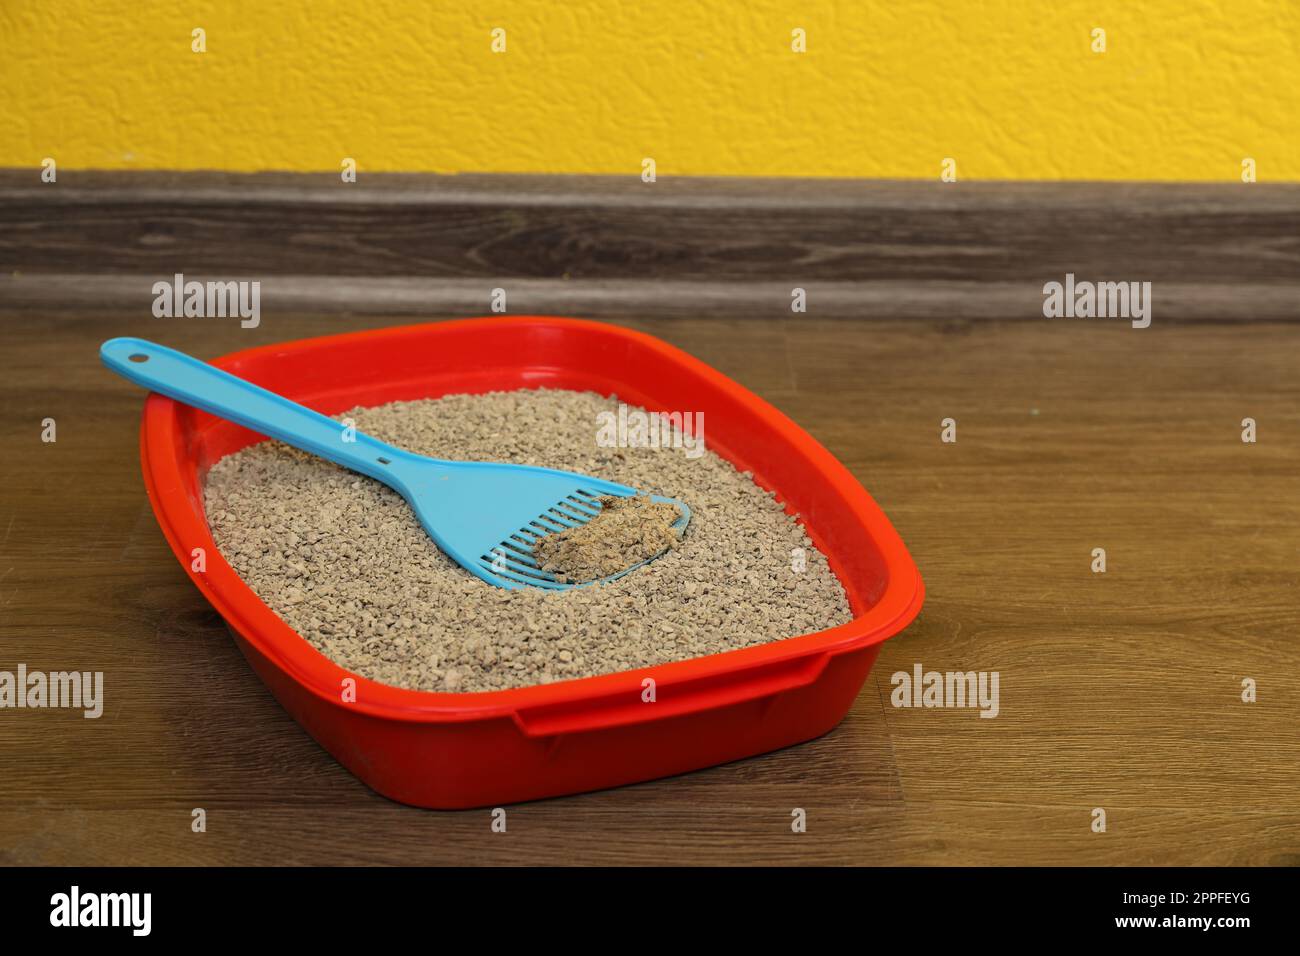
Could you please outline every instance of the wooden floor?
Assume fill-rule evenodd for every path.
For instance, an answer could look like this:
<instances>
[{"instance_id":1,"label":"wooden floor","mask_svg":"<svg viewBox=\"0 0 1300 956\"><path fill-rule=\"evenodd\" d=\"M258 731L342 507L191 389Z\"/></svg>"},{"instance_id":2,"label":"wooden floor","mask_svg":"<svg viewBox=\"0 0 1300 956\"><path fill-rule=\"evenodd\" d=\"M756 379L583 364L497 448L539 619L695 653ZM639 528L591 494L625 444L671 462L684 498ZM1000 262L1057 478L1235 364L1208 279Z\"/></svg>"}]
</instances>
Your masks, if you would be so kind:
<instances>
[{"instance_id":1,"label":"wooden floor","mask_svg":"<svg viewBox=\"0 0 1300 956\"><path fill-rule=\"evenodd\" d=\"M98 366L96 345L110 335L144 335L207 358L255 344L392 323L380 317L266 315L256 331L218 320L161 320L124 314L6 315L0 330L6 369L0 380L0 668L104 670L107 704L99 721L66 711L0 710L0 863L111 864L377 863L1300 864L1300 325L1160 323L1140 332L1118 322L1075 320L955 323L790 319L669 319L628 322L687 349L777 404L839 456L867 486L909 545L927 582L928 600L917 622L887 645L848 718L828 736L802 746L683 777L509 808L507 834L492 833L488 811L430 812L396 805L370 792L301 731L265 690L168 549L149 510L138 469L137 431L142 394ZM890 675L919 663L927 670L999 671L1001 713L890 707ZM940 443L940 420L957 419L958 443ZM1259 442L1241 442L1242 418L1257 419ZM793 807L807 809L807 833L790 832ZM57 419L57 443L39 441L43 418ZM207 833L190 832L194 807L206 808ZM1107 549L1107 573L1091 572L1093 548ZM1243 678L1257 682L1257 702L1241 701ZM1094 807L1107 811L1107 832L1092 832Z\"/></svg>"}]
</instances>

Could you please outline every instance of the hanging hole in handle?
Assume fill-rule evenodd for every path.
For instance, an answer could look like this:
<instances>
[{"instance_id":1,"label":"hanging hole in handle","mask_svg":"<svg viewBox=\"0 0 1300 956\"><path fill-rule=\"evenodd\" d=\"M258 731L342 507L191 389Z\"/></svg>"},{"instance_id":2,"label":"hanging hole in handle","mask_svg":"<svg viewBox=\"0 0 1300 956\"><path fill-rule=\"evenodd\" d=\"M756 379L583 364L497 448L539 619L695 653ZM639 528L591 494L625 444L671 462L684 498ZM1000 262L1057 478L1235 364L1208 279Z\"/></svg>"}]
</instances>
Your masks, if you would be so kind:
<instances>
[{"instance_id":1,"label":"hanging hole in handle","mask_svg":"<svg viewBox=\"0 0 1300 956\"><path fill-rule=\"evenodd\" d=\"M382 457L377 458L378 463L385 465L391 464L390 459Z\"/></svg>"},{"instance_id":2,"label":"hanging hole in handle","mask_svg":"<svg viewBox=\"0 0 1300 956\"><path fill-rule=\"evenodd\" d=\"M149 361L149 356L141 353L134 353L128 357L131 362L138 363L143 363Z\"/></svg>"}]
</instances>

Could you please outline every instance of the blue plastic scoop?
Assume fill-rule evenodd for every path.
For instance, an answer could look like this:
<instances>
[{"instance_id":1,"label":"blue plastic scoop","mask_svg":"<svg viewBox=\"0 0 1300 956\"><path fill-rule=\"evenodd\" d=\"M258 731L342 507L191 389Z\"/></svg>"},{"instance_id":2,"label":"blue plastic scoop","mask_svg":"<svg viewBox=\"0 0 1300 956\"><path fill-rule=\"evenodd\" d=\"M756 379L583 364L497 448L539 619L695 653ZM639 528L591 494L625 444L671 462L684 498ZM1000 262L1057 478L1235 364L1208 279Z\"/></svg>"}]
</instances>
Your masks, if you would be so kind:
<instances>
[{"instance_id":1,"label":"blue plastic scoop","mask_svg":"<svg viewBox=\"0 0 1300 956\"><path fill-rule=\"evenodd\" d=\"M542 569L532 550L541 537L587 523L601 511L600 496L630 497L639 494L635 488L572 472L503 463L447 461L420 455L384 443L301 405L183 353L139 338L114 338L101 345L101 358L107 367L139 385L381 481L402 495L414 510L423 528L446 554L471 573L495 586L511 589L532 586L558 591L583 585L558 581L556 575ZM681 534L690 520L690 510L682 501L652 496L677 507L682 515L672 527ZM654 555L600 581L611 581L661 555Z\"/></svg>"}]
</instances>

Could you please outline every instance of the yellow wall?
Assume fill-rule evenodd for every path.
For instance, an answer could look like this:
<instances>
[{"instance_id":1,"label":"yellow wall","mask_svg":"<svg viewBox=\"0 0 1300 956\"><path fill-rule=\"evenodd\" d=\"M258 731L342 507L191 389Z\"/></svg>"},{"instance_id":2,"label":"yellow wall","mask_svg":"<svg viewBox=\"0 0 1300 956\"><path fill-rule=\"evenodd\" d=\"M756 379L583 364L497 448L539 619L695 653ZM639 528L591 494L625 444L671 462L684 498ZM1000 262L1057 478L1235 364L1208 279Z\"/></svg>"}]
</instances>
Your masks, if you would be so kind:
<instances>
[{"instance_id":1,"label":"yellow wall","mask_svg":"<svg viewBox=\"0 0 1300 956\"><path fill-rule=\"evenodd\" d=\"M1243 156L1257 160L1259 180L1300 180L1300 1L1210 0L979 2L972 0L868 0L798 3L752 0L699 4L676 0L512 0L182 3L175 0L46 0L0 6L0 166L36 166L49 155L63 167L336 170L347 155L366 170L590 172L639 174L642 157L655 157L660 175L693 174L936 178L943 157L955 157L960 178L1239 180ZM490 52L490 30L507 29L507 53ZM794 26L807 30L808 53L789 50ZM1107 53L1090 52L1092 28L1107 30ZM207 53L191 53L192 28L207 32Z\"/></svg>"}]
</instances>

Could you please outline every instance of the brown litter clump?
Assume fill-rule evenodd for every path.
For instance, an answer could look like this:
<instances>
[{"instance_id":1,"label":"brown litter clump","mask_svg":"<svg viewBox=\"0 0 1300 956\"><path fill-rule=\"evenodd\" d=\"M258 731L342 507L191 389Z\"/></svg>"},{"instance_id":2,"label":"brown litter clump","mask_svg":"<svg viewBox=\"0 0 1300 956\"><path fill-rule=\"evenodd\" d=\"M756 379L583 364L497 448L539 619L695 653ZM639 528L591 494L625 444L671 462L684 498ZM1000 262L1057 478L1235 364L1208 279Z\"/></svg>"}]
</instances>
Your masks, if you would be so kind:
<instances>
[{"instance_id":1,"label":"brown litter clump","mask_svg":"<svg viewBox=\"0 0 1300 956\"><path fill-rule=\"evenodd\" d=\"M602 509L594 518L582 525L544 537L533 549L543 570L555 573L561 582L584 583L612 576L678 546L680 542L678 532L671 526L681 517L678 507L665 502L656 502L648 496L621 497L605 496L600 498Z\"/></svg>"},{"instance_id":2,"label":"brown litter clump","mask_svg":"<svg viewBox=\"0 0 1300 956\"><path fill-rule=\"evenodd\" d=\"M340 667L375 681L409 689L452 692L497 690L605 674L749 647L843 624L852 618L843 588L803 530L772 495L711 450L689 459L680 448L605 447L598 443L598 415L618 411L618 399L590 393L545 389L466 395L348 410L337 417L378 438L425 455L449 459L505 461L585 473L688 503L693 513L685 538L668 553L611 582L561 591L495 588L460 568L436 547L401 496L381 483L271 440L248 447L213 464L204 486L205 513L221 553L254 592L301 636Z\"/></svg>"}]
</instances>

